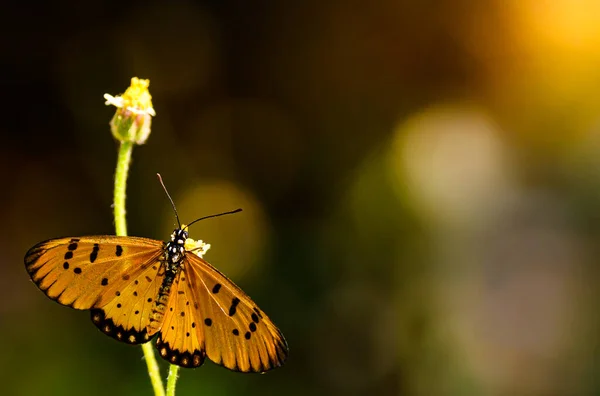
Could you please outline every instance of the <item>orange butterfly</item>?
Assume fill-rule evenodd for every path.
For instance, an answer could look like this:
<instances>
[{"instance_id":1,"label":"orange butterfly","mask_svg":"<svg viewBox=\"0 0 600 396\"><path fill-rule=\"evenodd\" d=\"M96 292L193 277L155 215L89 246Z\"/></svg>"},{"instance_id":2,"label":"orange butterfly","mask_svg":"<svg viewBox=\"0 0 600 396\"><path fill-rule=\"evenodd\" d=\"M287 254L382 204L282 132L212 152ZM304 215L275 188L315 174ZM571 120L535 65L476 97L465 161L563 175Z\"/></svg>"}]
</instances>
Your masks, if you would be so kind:
<instances>
[{"instance_id":1,"label":"orange butterfly","mask_svg":"<svg viewBox=\"0 0 600 396\"><path fill-rule=\"evenodd\" d=\"M161 357L171 363L184 367L200 367L206 358L231 370L243 372L264 372L282 365L288 354L288 346L282 334L273 323L240 288L214 267L197 255L186 230L189 226L181 226L175 209L179 228L175 229L169 242L138 237L96 236L53 239L39 243L30 249L25 256L26 269L37 286L50 298L63 305L82 310L91 310L92 321L101 331L117 340L130 344L141 344L149 341L158 334L156 345Z\"/></svg>"}]
</instances>

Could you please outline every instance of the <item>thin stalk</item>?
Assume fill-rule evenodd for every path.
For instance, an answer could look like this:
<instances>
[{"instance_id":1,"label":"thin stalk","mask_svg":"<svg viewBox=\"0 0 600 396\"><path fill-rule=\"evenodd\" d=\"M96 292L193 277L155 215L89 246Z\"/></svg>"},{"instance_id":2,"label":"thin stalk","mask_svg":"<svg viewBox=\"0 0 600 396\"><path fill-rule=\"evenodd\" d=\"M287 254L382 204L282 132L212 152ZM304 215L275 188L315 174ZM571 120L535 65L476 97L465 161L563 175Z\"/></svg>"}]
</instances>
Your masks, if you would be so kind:
<instances>
[{"instance_id":1,"label":"thin stalk","mask_svg":"<svg viewBox=\"0 0 600 396\"><path fill-rule=\"evenodd\" d=\"M119 149L117 163L115 174L114 197L114 212L116 235L121 236L127 236L127 229L125 204L126 192L126 185L133 146L134 142L121 141ZM165 392L158 365L156 361L152 344L149 342L141 345L147 365L149 375L155 396L165 396Z\"/></svg>"},{"instance_id":2,"label":"thin stalk","mask_svg":"<svg viewBox=\"0 0 600 396\"><path fill-rule=\"evenodd\" d=\"M115 174L114 197L114 214L116 234L118 236L127 236L127 229L125 203L126 195L126 187L128 174L133 146L133 142L121 141L119 149L117 163Z\"/></svg>"},{"instance_id":3,"label":"thin stalk","mask_svg":"<svg viewBox=\"0 0 600 396\"><path fill-rule=\"evenodd\" d=\"M176 383L178 376L179 366L175 365L170 365L169 368L169 372L167 382L167 396L175 396L175 391Z\"/></svg>"}]
</instances>

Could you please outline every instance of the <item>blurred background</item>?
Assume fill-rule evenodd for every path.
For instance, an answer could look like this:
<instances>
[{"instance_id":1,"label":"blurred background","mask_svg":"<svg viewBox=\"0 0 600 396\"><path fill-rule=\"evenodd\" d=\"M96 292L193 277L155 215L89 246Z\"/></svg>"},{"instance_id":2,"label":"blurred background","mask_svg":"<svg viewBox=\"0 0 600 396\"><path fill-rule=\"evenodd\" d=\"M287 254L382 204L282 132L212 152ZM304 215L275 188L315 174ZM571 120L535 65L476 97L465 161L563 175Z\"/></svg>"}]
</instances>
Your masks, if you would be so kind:
<instances>
[{"instance_id":1,"label":"blurred background","mask_svg":"<svg viewBox=\"0 0 600 396\"><path fill-rule=\"evenodd\" d=\"M176 2L53 2L34 6L15 2L3 5L0 65L3 97L0 154L2 180L0 244L0 322L2 395L148 395L152 392L140 348L119 344L97 331L86 313L63 307L47 299L30 280L23 266L23 255L35 242L54 237L114 233L111 208L113 176L117 147L107 127L115 109L104 105L103 93L122 94L133 76L149 79L156 114L148 143L134 149L127 199L129 234L167 240L176 222L155 174L160 171L184 221L241 207L242 214L199 222L190 234L213 245L206 258L241 286L285 333L291 352L285 367L260 376L234 373L208 362L198 370L182 370L177 395L193 395L600 395L599 247L600 235L600 3L595 0L373 1L271 1L210 0Z\"/></svg>"}]
</instances>

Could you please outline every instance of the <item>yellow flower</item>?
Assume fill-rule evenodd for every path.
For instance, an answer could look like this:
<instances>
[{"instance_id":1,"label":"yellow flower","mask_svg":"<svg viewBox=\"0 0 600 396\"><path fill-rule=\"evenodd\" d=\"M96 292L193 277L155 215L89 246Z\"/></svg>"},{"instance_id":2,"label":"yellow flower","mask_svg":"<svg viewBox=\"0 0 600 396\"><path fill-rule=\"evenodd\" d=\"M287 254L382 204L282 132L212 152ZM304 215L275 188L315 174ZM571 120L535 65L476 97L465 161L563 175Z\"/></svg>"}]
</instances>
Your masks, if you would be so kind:
<instances>
[{"instance_id":1,"label":"yellow flower","mask_svg":"<svg viewBox=\"0 0 600 396\"><path fill-rule=\"evenodd\" d=\"M205 253L210 249L211 245L206 243L205 243L201 240L196 241L191 238L187 238L184 246L186 250L187 251L195 254L201 258L202 258Z\"/></svg>"},{"instance_id":2,"label":"yellow flower","mask_svg":"<svg viewBox=\"0 0 600 396\"><path fill-rule=\"evenodd\" d=\"M142 144L146 141L150 133L151 117L156 115L152 105L151 96L148 89L149 84L149 80L141 79L134 77L131 80L131 84L123 94L114 96L105 93L106 105L114 105L118 109L110 123L113 136L121 142L126 141Z\"/></svg>"}]
</instances>

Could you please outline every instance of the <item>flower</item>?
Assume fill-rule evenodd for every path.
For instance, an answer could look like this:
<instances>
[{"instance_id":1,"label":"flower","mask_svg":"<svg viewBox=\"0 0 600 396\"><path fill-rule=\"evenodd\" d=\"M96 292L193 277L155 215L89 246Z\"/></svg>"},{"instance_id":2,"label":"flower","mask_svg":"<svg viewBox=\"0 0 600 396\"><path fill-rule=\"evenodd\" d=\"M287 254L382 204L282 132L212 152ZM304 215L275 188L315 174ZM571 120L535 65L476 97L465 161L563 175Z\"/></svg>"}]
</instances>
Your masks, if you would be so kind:
<instances>
[{"instance_id":1,"label":"flower","mask_svg":"<svg viewBox=\"0 0 600 396\"><path fill-rule=\"evenodd\" d=\"M157 115L152 107L151 96L148 89L149 84L149 80L141 79L134 77L131 80L131 84L123 94L114 96L105 93L106 105L116 106L117 110L110 123L112 133L115 138L122 142L126 141L141 144L145 143L150 133L151 117Z\"/></svg>"},{"instance_id":2,"label":"flower","mask_svg":"<svg viewBox=\"0 0 600 396\"><path fill-rule=\"evenodd\" d=\"M205 253L210 249L211 245L206 243L205 243L201 240L196 241L191 238L187 238L184 246L187 252L190 252L195 254L201 258L202 258Z\"/></svg>"}]
</instances>

